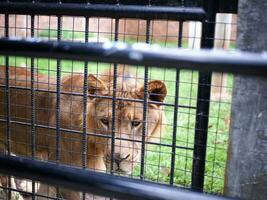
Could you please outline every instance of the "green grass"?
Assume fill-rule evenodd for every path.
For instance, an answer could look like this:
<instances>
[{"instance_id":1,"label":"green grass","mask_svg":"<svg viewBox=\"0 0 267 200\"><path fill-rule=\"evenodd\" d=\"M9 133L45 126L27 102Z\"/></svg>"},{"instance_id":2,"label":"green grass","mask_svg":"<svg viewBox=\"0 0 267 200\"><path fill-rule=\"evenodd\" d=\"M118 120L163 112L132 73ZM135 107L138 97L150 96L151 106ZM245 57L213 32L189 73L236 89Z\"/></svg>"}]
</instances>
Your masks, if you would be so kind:
<instances>
[{"instance_id":1,"label":"green grass","mask_svg":"<svg viewBox=\"0 0 267 200\"><path fill-rule=\"evenodd\" d=\"M85 37L85 33L81 31L77 31L65 30L63 28L62 33L62 40L83 40ZM42 30L37 33L38 37L43 38L57 39L57 30L51 30ZM175 42L167 41L163 42L162 40L152 38L152 39L150 42L153 44L157 44L162 47L174 48L177 47L177 43ZM119 34L119 40L126 43L130 45L136 43L137 41L136 39L130 38L121 34ZM188 45L187 40L184 39L182 43L182 45L184 48L188 47ZM89 38L97 38L97 34L95 33L89 33ZM114 39L114 34L112 37L111 34L106 34L105 36L111 40ZM145 37L141 37L143 38L139 39L139 42L144 42L145 44Z\"/></svg>"},{"instance_id":2,"label":"green grass","mask_svg":"<svg viewBox=\"0 0 267 200\"><path fill-rule=\"evenodd\" d=\"M75 39L80 39L85 38L85 33L80 31L74 31L66 30L62 30L62 39L68 40ZM57 30L43 30L38 32L38 37L43 38L57 38ZM89 36L90 37L95 37L95 34L90 33Z\"/></svg>"},{"instance_id":3,"label":"green grass","mask_svg":"<svg viewBox=\"0 0 267 200\"><path fill-rule=\"evenodd\" d=\"M224 173L227 153L226 152L227 146L229 125L228 120L230 116L230 101L226 100L223 102L215 101L210 103L209 135L208 135L206 171L205 178L205 191L217 193L222 193L224 182ZM150 145L147 149L145 162L145 179L158 182L169 183L170 179L171 157L172 148L154 145ZM179 108L177 127L177 138L176 145L186 147L192 148L194 143L195 110L187 108ZM191 150L187 150L176 148L175 170L174 183L177 185L189 187L191 183L192 161L193 154ZM184 71L183 69L180 73L179 104L184 105L196 106L198 73L194 71ZM165 101L168 103L174 103L176 71L172 69L166 69L150 68L149 77L155 79L165 80L168 90L168 96ZM173 124L173 107L165 106L165 111L167 122L165 133L161 139L161 143L170 145L172 144ZM35 65L40 73L48 73L55 76L56 70L56 61L45 59L35 59ZM82 72L84 66L83 62L62 61L62 73L65 75L73 72ZM25 58L17 57L10 57L9 61L11 66L19 66L25 64L30 67L30 60ZM98 73L106 69L108 65L106 64L89 62L89 73ZM230 95L233 83L233 79L232 75L227 75L227 91ZM137 67L137 74L139 78L143 78L144 67ZM133 176L138 177L140 174L140 166L137 166L134 171ZM0 57L0 63L4 65L4 57Z\"/></svg>"}]
</instances>

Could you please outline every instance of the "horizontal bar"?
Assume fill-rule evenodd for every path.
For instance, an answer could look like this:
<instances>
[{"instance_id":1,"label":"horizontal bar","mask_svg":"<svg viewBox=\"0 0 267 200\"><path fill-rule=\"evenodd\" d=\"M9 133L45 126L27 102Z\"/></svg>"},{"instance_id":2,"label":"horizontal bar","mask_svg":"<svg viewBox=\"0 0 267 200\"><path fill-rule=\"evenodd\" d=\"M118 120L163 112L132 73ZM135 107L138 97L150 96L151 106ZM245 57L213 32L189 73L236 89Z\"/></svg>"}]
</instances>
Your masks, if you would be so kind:
<instances>
[{"instance_id":1,"label":"horizontal bar","mask_svg":"<svg viewBox=\"0 0 267 200\"><path fill-rule=\"evenodd\" d=\"M2 173L43 182L54 185L60 186L94 194L122 199L139 200L139 199L148 200L185 200L183 199L192 200L222 200L226 198L204 194L183 190L177 188L144 181L111 175L82 169L74 168L47 162L39 161L21 157L11 156L0 154L0 172Z\"/></svg>"},{"instance_id":2,"label":"horizontal bar","mask_svg":"<svg viewBox=\"0 0 267 200\"><path fill-rule=\"evenodd\" d=\"M166 68L171 68L197 70L205 72L211 72L215 71L247 74L250 75L267 76L267 53L252 53L236 51L235 52L231 52L220 50L195 50L183 49L161 48L157 45L137 44L130 46L123 43L110 43L110 42L99 44L63 42L51 41L45 41L29 39L25 40L19 39L10 39L2 38L0 41L0 54L14 56L32 56L40 58L57 58L73 60L90 61L109 63L115 63L137 65L145 65Z\"/></svg>"},{"instance_id":3,"label":"horizontal bar","mask_svg":"<svg viewBox=\"0 0 267 200\"><path fill-rule=\"evenodd\" d=\"M32 3L7 2L3 3L0 3L0 13L7 14L37 15L45 15L68 16L98 17L121 18L151 19L172 20L196 20L200 21L205 19L205 11L201 8L187 7L147 6L125 5L91 4L65 3Z\"/></svg>"},{"instance_id":4,"label":"horizontal bar","mask_svg":"<svg viewBox=\"0 0 267 200\"><path fill-rule=\"evenodd\" d=\"M179 7L177 6L192 7L203 7L203 2L194 0L185 0L187 1L180 0L176 1L172 0L166 0L162 1L151 1L150 4L152 6L174 6ZM215 12L222 13L237 13L238 5L238 0L218 0L219 2L218 10ZM144 0L145 1L127 0L120 0L120 5L131 5L142 6L146 6L148 5L148 1ZM116 5L118 1L114 0L90 0L91 5L92 4L111 4ZM84 0L61 0L61 3L78 3L85 4L88 2ZM48 1L44 0L40 0L36 1L39 3L43 2L45 3ZM51 0L48 2L53 3L58 3L58 0L51 1ZM20 0L20 2L30 3L26 0ZM8 1L12 3L12 0Z\"/></svg>"},{"instance_id":5,"label":"horizontal bar","mask_svg":"<svg viewBox=\"0 0 267 200\"><path fill-rule=\"evenodd\" d=\"M139 1L133 0L90 0L91 1L85 0L60 0L60 4L61 3L86 3L90 2L90 4L113 4L117 5L118 3L121 5L148 5L167 6L195 6L200 7L202 2L194 0L185 0L187 1L181 0L167 0L161 1L163 0L152 1L148 2L147 0L137 0ZM35 2L49 2L58 3L59 1L57 0L39 0ZM19 0L21 2L31 2L28 0ZM14 2L19 1L17 0L9 0L9 2Z\"/></svg>"}]
</instances>

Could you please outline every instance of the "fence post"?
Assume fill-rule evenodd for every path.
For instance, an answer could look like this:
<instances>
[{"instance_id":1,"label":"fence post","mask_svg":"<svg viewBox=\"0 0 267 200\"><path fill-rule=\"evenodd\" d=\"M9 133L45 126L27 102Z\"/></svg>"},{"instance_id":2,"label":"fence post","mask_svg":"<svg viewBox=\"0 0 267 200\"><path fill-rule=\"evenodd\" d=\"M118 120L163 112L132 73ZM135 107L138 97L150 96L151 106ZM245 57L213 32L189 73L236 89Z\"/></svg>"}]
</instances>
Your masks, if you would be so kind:
<instances>
[{"instance_id":1,"label":"fence post","mask_svg":"<svg viewBox=\"0 0 267 200\"><path fill-rule=\"evenodd\" d=\"M231 124L230 137L228 151L228 157L225 184L225 194L229 196L244 199L266 199L267 195L267 109L267 77L263 78L240 75L236 75L233 95ZM267 5L265 1L259 0L240 0L239 5L237 45L239 49L254 52L260 52L267 49Z\"/></svg>"},{"instance_id":2,"label":"fence post","mask_svg":"<svg viewBox=\"0 0 267 200\"><path fill-rule=\"evenodd\" d=\"M192 181L191 185L191 189L201 192L203 191L204 183L205 166L206 156L206 150L208 129L209 111L210 98L211 84L211 73L205 73L201 72L200 74L199 72L198 91L197 99L196 120L194 141L193 161L193 165L191 181ZM207 13L207 19L203 22L202 31L201 44L201 48L213 48L214 42L215 25L216 13L218 9L218 2L213 0L204 1L204 7Z\"/></svg>"}]
</instances>

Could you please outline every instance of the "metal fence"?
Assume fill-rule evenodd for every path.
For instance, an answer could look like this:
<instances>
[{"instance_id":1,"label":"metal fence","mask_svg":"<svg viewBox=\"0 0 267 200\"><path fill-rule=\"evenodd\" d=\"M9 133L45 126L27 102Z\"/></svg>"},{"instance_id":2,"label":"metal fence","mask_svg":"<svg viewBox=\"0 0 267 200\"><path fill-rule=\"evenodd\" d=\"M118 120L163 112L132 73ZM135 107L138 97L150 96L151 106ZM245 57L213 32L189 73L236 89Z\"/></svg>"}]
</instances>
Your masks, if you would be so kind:
<instances>
[{"instance_id":1,"label":"metal fence","mask_svg":"<svg viewBox=\"0 0 267 200\"><path fill-rule=\"evenodd\" d=\"M31 1L27 2L1 1L0 6L1 19L0 32L8 39L0 39L1 66L1 111L0 116L1 130L1 151L9 155L21 156L30 157L34 160L44 160L68 165L126 176L119 167L122 161L127 160L128 177L161 183L193 190L214 193L222 193L223 187L231 103L232 75L224 72L264 75L266 71L266 60L262 56L249 54L244 58L244 54L234 53L219 53L206 51L194 52L174 49L174 47L187 48L191 37L188 31L189 21L202 22L201 38L192 38L201 41L201 48L212 48L214 43L216 12L236 12L236 2L225 4L220 1L144 1L137 4L130 1L91 1L76 3L69 1ZM40 196L52 198L66 198L58 187L51 192L50 186L41 194L37 181L60 184L61 182L51 182L29 173L17 173L13 170L8 171L7 165L1 165L3 172L34 180L28 193L34 198ZM131 137L121 129L127 115L117 116L125 107L134 109L132 117L128 122L134 131ZM166 121L160 121L166 128L160 130L156 138L150 138L151 127L156 128L153 112L165 114ZM8 176L6 183L7 198L11 198L12 181L18 186L19 179ZM219 70L221 78L218 85L212 83L212 73ZM100 103L95 111L92 119L86 114L92 111L90 100ZM51 41L9 39L14 36L47 39ZM105 93L99 91L103 80L109 83ZM101 123L102 128L91 129L91 122ZM129 89L127 84L129 80L137 86ZM105 167L97 166L99 159L104 162ZM25 190L18 187L12 190L26 193ZM87 193L94 190L80 188ZM159 84L155 90L151 87L156 83ZM140 95L132 97L132 90L137 90L134 95ZM95 198L83 194L83 198ZM260 69L251 71L251 66ZM153 46L137 44L142 42ZM138 151L136 158L131 155ZM112 41L124 43L111 44ZM32 166L38 162L32 161ZM72 187L76 182L70 185L63 184ZM106 153L99 153L100 149ZM39 152L46 152L46 156ZM212 89L218 92L213 94ZM169 49L161 47L173 47Z\"/></svg>"}]
</instances>

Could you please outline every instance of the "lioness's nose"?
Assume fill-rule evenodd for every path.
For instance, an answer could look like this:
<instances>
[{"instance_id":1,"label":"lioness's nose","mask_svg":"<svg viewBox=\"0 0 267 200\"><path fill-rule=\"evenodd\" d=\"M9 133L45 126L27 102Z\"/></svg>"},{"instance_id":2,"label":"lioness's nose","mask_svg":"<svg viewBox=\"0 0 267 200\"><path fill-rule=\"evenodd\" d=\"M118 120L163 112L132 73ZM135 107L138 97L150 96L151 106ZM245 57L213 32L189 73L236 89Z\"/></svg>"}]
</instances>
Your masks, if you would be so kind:
<instances>
[{"instance_id":1,"label":"lioness's nose","mask_svg":"<svg viewBox=\"0 0 267 200\"><path fill-rule=\"evenodd\" d=\"M131 155L129 154L125 156L123 156L123 155L119 153L115 153L114 156L114 160L117 164L121 164L119 163L126 159Z\"/></svg>"}]
</instances>

